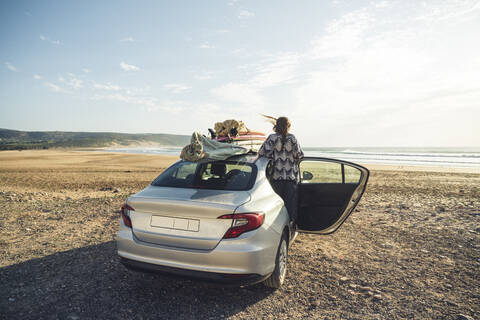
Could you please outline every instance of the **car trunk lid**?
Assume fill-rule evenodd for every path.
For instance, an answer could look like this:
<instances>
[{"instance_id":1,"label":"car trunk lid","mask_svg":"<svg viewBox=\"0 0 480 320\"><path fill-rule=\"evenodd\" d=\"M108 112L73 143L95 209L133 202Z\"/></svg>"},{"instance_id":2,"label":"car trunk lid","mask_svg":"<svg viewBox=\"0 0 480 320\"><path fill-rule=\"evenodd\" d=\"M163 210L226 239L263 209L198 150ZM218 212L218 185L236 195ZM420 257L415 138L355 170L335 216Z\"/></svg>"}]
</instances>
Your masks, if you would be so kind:
<instances>
[{"instance_id":1,"label":"car trunk lid","mask_svg":"<svg viewBox=\"0 0 480 320\"><path fill-rule=\"evenodd\" d=\"M221 215L234 213L236 208L250 200L250 194L246 191L232 191L197 189L150 186L144 190L128 199L127 203L135 210L130 212L133 233L141 241L162 245L182 248L206 250L211 250L218 244L226 232L231 227L232 219L217 219Z\"/></svg>"}]
</instances>

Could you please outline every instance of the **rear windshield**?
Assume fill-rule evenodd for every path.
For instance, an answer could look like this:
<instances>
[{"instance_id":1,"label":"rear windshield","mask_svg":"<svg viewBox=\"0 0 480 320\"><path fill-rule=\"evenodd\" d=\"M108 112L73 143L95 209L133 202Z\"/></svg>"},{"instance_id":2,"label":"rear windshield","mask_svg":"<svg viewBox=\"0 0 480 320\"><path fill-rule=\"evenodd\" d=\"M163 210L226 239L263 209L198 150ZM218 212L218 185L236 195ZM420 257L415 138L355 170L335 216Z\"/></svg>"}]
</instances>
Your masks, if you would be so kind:
<instances>
[{"instance_id":1,"label":"rear windshield","mask_svg":"<svg viewBox=\"0 0 480 320\"><path fill-rule=\"evenodd\" d=\"M247 190L252 187L256 176L256 167L249 163L230 161L219 161L198 163L182 161L173 165L167 169L158 177L153 181L152 185L157 186L188 188L195 188L225 190Z\"/></svg>"}]
</instances>

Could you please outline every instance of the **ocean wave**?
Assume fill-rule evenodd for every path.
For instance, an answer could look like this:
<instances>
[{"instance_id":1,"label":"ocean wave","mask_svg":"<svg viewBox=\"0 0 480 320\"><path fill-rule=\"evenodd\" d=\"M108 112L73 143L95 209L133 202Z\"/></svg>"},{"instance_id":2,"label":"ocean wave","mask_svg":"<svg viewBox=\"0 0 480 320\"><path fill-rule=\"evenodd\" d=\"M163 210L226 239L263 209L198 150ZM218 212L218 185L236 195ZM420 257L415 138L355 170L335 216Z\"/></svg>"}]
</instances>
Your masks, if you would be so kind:
<instances>
[{"instance_id":1,"label":"ocean wave","mask_svg":"<svg viewBox=\"0 0 480 320\"><path fill-rule=\"evenodd\" d=\"M371 163L395 165L397 164L416 165L446 166L453 167L480 167L480 152L469 152L470 150L463 152L457 148L452 149L451 151L443 149L443 150L428 152L422 149L415 153L411 150L399 150L394 152L391 148L385 148L385 150L376 150L372 151L366 150L358 150L347 148L344 149L340 148L332 149L324 148L304 148L305 156L311 156L324 157L364 163ZM141 148L121 148L111 149L108 151L118 152L165 155L179 155L181 151L182 147L143 147Z\"/></svg>"},{"instance_id":2,"label":"ocean wave","mask_svg":"<svg viewBox=\"0 0 480 320\"><path fill-rule=\"evenodd\" d=\"M362 155L366 155L387 156L410 157L414 156L429 157L434 157L457 158L480 158L480 153L447 153L433 152L429 153L421 152L378 152L370 151L348 150L350 149L344 150L318 150L310 149L309 151L319 152L324 153L347 154Z\"/></svg>"}]
</instances>

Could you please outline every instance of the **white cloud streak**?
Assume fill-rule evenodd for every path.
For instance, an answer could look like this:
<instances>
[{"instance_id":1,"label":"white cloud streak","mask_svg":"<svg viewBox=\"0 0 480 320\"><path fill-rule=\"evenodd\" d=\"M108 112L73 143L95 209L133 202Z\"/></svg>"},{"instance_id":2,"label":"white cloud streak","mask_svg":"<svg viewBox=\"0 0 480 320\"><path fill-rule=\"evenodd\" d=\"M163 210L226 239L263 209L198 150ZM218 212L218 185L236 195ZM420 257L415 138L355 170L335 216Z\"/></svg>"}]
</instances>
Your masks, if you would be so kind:
<instances>
[{"instance_id":1,"label":"white cloud streak","mask_svg":"<svg viewBox=\"0 0 480 320\"><path fill-rule=\"evenodd\" d=\"M203 49L212 49L216 47L206 42L198 46L198 48Z\"/></svg>"},{"instance_id":2,"label":"white cloud streak","mask_svg":"<svg viewBox=\"0 0 480 320\"><path fill-rule=\"evenodd\" d=\"M110 83L103 84L97 83L94 82L93 87L96 89L111 91L117 91L121 90L121 87L117 85L114 85Z\"/></svg>"},{"instance_id":3,"label":"white cloud streak","mask_svg":"<svg viewBox=\"0 0 480 320\"><path fill-rule=\"evenodd\" d=\"M34 74L33 77L35 80L41 80L43 77L37 74Z\"/></svg>"},{"instance_id":4,"label":"white cloud streak","mask_svg":"<svg viewBox=\"0 0 480 320\"><path fill-rule=\"evenodd\" d=\"M83 80L76 78L70 78L67 83L67 85L71 87L72 89L77 90L83 88Z\"/></svg>"},{"instance_id":5,"label":"white cloud streak","mask_svg":"<svg viewBox=\"0 0 480 320\"><path fill-rule=\"evenodd\" d=\"M44 82L44 85L48 88L53 92L62 93L69 93L69 91L57 85L50 82Z\"/></svg>"},{"instance_id":6,"label":"white cloud streak","mask_svg":"<svg viewBox=\"0 0 480 320\"><path fill-rule=\"evenodd\" d=\"M132 37L128 37L121 39L120 42L135 42L135 39Z\"/></svg>"},{"instance_id":7,"label":"white cloud streak","mask_svg":"<svg viewBox=\"0 0 480 320\"><path fill-rule=\"evenodd\" d=\"M204 72L202 73L201 73L194 75L194 79L197 80L201 81L213 79L214 77L213 72Z\"/></svg>"},{"instance_id":8,"label":"white cloud streak","mask_svg":"<svg viewBox=\"0 0 480 320\"><path fill-rule=\"evenodd\" d=\"M9 62L5 62L5 65L7 69L14 72L18 72L19 70Z\"/></svg>"},{"instance_id":9,"label":"white cloud streak","mask_svg":"<svg viewBox=\"0 0 480 320\"><path fill-rule=\"evenodd\" d=\"M164 88L169 91L173 93L178 94L190 89L190 87L186 85L182 84L178 84L172 83L173 84L168 84L164 85Z\"/></svg>"},{"instance_id":10,"label":"white cloud streak","mask_svg":"<svg viewBox=\"0 0 480 320\"><path fill-rule=\"evenodd\" d=\"M211 94L215 97L230 103L245 110L260 110L265 107L265 99L257 89L253 87L248 84L236 83L229 83L212 89Z\"/></svg>"},{"instance_id":11,"label":"white cloud streak","mask_svg":"<svg viewBox=\"0 0 480 320\"><path fill-rule=\"evenodd\" d=\"M186 108L184 102L163 100L161 102L157 97L141 96L137 96L121 93L115 93L113 94L101 95L97 94L92 97L92 100L103 100L116 101L128 104L140 106L146 110L150 112L166 112L172 114L178 114Z\"/></svg>"},{"instance_id":12,"label":"white cloud streak","mask_svg":"<svg viewBox=\"0 0 480 320\"><path fill-rule=\"evenodd\" d=\"M148 86L141 88L126 88L110 83L97 83L93 81L92 84L94 89L104 91L104 93L100 93L94 94L91 98L92 100L103 101L114 101L124 103L130 105L138 106L149 112L164 112L175 115L188 107L184 102L160 99L147 93L152 89ZM174 90L180 90L184 87L169 86L168 88Z\"/></svg>"},{"instance_id":13,"label":"white cloud streak","mask_svg":"<svg viewBox=\"0 0 480 320\"><path fill-rule=\"evenodd\" d=\"M134 65L131 65L126 63L122 61L120 64L120 67L125 71L139 71L140 69L140 68Z\"/></svg>"},{"instance_id":14,"label":"white cloud streak","mask_svg":"<svg viewBox=\"0 0 480 320\"><path fill-rule=\"evenodd\" d=\"M39 35L40 40L49 42L50 43L55 45L59 45L60 43L60 41L58 40L52 40L50 37L46 36L45 36L41 34L40 37Z\"/></svg>"}]
</instances>

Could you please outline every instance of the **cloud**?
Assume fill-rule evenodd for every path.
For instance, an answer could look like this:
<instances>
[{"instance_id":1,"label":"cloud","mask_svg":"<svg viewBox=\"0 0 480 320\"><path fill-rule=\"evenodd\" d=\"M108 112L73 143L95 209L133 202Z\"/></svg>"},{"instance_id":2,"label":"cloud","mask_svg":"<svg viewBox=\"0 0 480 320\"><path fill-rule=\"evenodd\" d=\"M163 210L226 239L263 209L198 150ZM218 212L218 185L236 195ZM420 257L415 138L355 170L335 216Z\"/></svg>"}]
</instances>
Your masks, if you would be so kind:
<instances>
[{"instance_id":1,"label":"cloud","mask_svg":"<svg viewBox=\"0 0 480 320\"><path fill-rule=\"evenodd\" d=\"M50 89L51 91L61 93L69 93L69 91L61 87L50 82L44 82L44 85Z\"/></svg>"},{"instance_id":2,"label":"cloud","mask_svg":"<svg viewBox=\"0 0 480 320\"><path fill-rule=\"evenodd\" d=\"M81 70L85 73L89 73L92 71L88 70L90 69L84 68Z\"/></svg>"},{"instance_id":3,"label":"cloud","mask_svg":"<svg viewBox=\"0 0 480 320\"><path fill-rule=\"evenodd\" d=\"M121 93L114 93L116 94L100 95L94 95L91 100L106 100L122 102L128 104L141 106L150 112L156 111L167 112L173 114L178 114L185 109L186 105L185 103L177 101L172 101L164 100L160 101L158 98L149 96L138 96Z\"/></svg>"},{"instance_id":4,"label":"cloud","mask_svg":"<svg viewBox=\"0 0 480 320\"><path fill-rule=\"evenodd\" d=\"M333 21L327 25L325 34L318 38L311 41L314 50L308 53L313 56L311 58L323 59L344 57L354 55L357 48L363 44L366 36L368 37L367 31L375 24L374 18L366 9L361 9L354 12L350 12Z\"/></svg>"},{"instance_id":5,"label":"cloud","mask_svg":"<svg viewBox=\"0 0 480 320\"><path fill-rule=\"evenodd\" d=\"M194 76L195 79L200 81L205 80L214 79L213 72L204 72L199 74L198 74Z\"/></svg>"},{"instance_id":6,"label":"cloud","mask_svg":"<svg viewBox=\"0 0 480 320\"><path fill-rule=\"evenodd\" d=\"M182 84L177 84L171 83L173 84L168 84L164 85L164 88L171 92L176 94L181 93L189 89L190 89L190 87Z\"/></svg>"},{"instance_id":7,"label":"cloud","mask_svg":"<svg viewBox=\"0 0 480 320\"><path fill-rule=\"evenodd\" d=\"M283 86L291 86L302 79L302 73L298 73L298 69L301 63L303 55L300 53L291 52L289 53L280 53L276 55L271 55L262 59L255 63L248 64L237 66L241 71L247 75L245 81L232 82L213 88L210 92L215 98L226 101L232 104L250 112L263 107L265 113L265 108L275 108L270 94L272 90L280 90L276 87Z\"/></svg>"},{"instance_id":8,"label":"cloud","mask_svg":"<svg viewBox=\"0 0 480 320\"><path fill-rule=\"evenodd\" d=\"M282 53L278 55L271 61L271 59L266 59L266 62L257 66L254 72L254 76L250 81L253 86L260 88L265 88L289 83L295 80L299 76L296 72L302 58L302 55L298 53Z\"/></svg>"},{"instance_id":9,"label":"cloud","mask_svg":"<svg viewBox=\"0 0 480 320\"><path fill-rule=\"evenodd\" d=\"M478 15L478 11L480 11L480 2L472 0L458 1L452 0L443 2L442 5L434 6L429 6L425 3L426 10L421 14L415 17L416 21L417 20L428 22L433 22L433 23L444 20L450 20L454 19L459 20L465 20L468 16L473 19Z\"/></svg>"},{"instance_id":10,"label":"cloud","mask_svg":"<svg viewBox=\"0 0 480 320\"><path fill-rule=\"evenodd\" d=\"M151 89L151 87L147 85L148 86L146 86L142 88L133 88L131 87L122 89L124 90L126 94L131 95L143 94L148 93Z\"/></svg>"},{"instance_id":11,"label":"cloud","mask_svg":"<svg viewBox=\"0 0 480 320\"><path fill-rule=\"evenodd\" d=\"M134 96L143 95L147 93L151 90L151 86L146 86L141 88L135 87L122 87L118 85L110 83L111 82L103 83L98 83L94 81L91 81L92 85L94 89L99 90L110 91L114 91L126 96Z\"/></svg>"},{"instance_id":12,"label":"cloud","mask_svg":"<svg viewBox=\"0 0 480 320\"><path fill-rule=\"evenodd\" d=\"M120 67L125 71L139 71L140 69L139 67L132 65L126 63L122 61L120 64Z\"/></svg>"},{"instance_id":13,"label":"cloud","mask_svg":"<svg viewBox=\"0 0 480 320\"><path fill-rule=\"evenodd\" d=\"M247 10L241 10L238 15L239 20L240 19L244 19L253 18L255 15L256 14L252 12Z\"/></svg>"},{"instance_id":14,"label":"cloud","mask_svg":"<svg viewBox=\"0 0 480 320\"><path fill-rule=\"evenodd\" d=\"M110 83L102 84L93 82L95 83L93 85L95 89L105 90L110 91L117 91L121 90L120 86L116 85L114 85Z\"/></svg>"},{"instance_id":15,"label":"cloud","mask_svg":"<svg viewBox=\"0 0 480 320\"><path fill-rule=\"evenodd\" d=\"M69 87L74 90L78 90L82 88L83 88L83 80L78 78L75 74L69 72L68 74L67 72L67 78L66 78L61 75L58 76L58 81Z\"/></svg>"},{"instance_id":16,"label":"cloud","mask_svg":"<svg viewBox=\"0 0 480 320\"><path fill-rule=\"evenodd\" d=\"M449 117L435 119L456 134L462 131L461 126L450 118L462 104L466 109L480 94L480 68L479 62L480 45L467 40L475 38L473 30L480 27L471 17L480 18L480 12L471 9L473 2L445 2L441 5L429 6L412 6L402 2L390 3L386 6L377 4L348 13L329 23L324 34L313 41L296 66L297 73L308 69L300 86L294 88L297 114L302 115L302 120L313 125L319 116L326 122L331 121L331 125L325 125L325 136L329 137L328 130L335 127L335 121L350 125L345 130L357 131L350 142L344 137L342 142L337 136L337 144L364 144L359 138L381 145L396 144L441 144L448 139L442 130L422 130L416 127L423 122L427 128L433 116L445 112L453 112ZM399 134L400 130L414 132L424 140L413 141L411 137ZM444 39L449 39L447 46Z\"/></svg>"},{"instance_id":17,"label":"cloud","mask_svg":"<svg viewBox=\"0 0 480 320\"><path fill-rule=\"evenodd\" d=\"M157 99L153 97L140 97L128 95L120 93L114 93L116 94L102 95L95 95L92 99L99 100L114 100L132 104L139 104L152 107L153 106L155 106L155 103Z\"/></svg>"},{"instance_id":18,"label":"cloud","mask_svg":"<svg viewBox=\"0 0 480 320\"><path fill-rule=\"evenodd\" d=\"M213 99L228 102L230 106L252 111L256 107L276 115L287 114L303 125L294 129L308 144L345 145L410 145L420 143L408 135L400 134L399 127L425 137L421 143L440 146L443 141L452 141L443 130L420 131L418 123L430 123L433 115L440 115L436 122L451 130L461 142L463 133L464 140L471 144L473 133L479 143L480 131L472 132L468 135L465 128L473 128L463 123L451 122L452 116L467 111L480 118L480 110L473 107L480 96L480 43L476 41L475 30L480 28L480 13L478 1L449 1L423 6L419 3L393 2L373 2L362 8L343 13L335 19L328 21L304 50L266 54L255 62L242 65L242 73L236 81L217 86L210 91ZM321 142L312 138L311 128L317 128Z\"/></svg>"},{"instance_id":19,"label":"cloud","mask_svg":"<svg viewBox=\"0 0 480 320\"><path fill-rule=\"evenodd\" d=\"M121 39L120 42L135 42L135 39L132 37L128 37Z\"/></svg>"},{"instance_id":20,"label":"cloud","mask_svg":"<svg viewBox=\"0 0 480 320\"><path fill-rule=\"evenodd\" d=\"M5 64L6 68L10 70L11 71L16 72L20 71L18 69L9 62L5 62Z\"/></svg>"},{"instance_id":21,"label":"cloud","mask_svg":"<svg viewBox=\"0 0 480 320\"><path fill-rule=\"evenodd\" d=\"M62 83L65 86L70 88L69 90L65 89L65 87L62 87L58 85L48 81L44 82L44 85L54 92L72 93L71 89L72 90L76 91L84 87L84 81L81 79L77 78L75 74L71 73L67 73L67 78L66 78L62 76L58 76L58 81ZM44 78L39 75L35 74L34 78L38 80Z\"/></svg>"},{"instance_id":22,"label":"cloud","mask_svg":"<svg viewBox=\"0 0 480 320\"><path fill-rule=\"evenodd\" d=\"M209 44L209 43L206 42L198 46L198 48L203 49L212 49L216 47L214 46Z\"/></svg>"},{"instance_id":23,"label":"cloud","mask_svg":"<svg viewBox=\"0 0 480 320\"><path fill-rule=\"evenodd\" d=\"M58 40L52 40L50 37L46 36L45 36L41 34L40 37L39 35L40 40L49 42L55 45L59 45L60 43L60 41Z\"/></svg>"},{"instance_id":24,"label":"cloud","mask_svg":"<svg viewBox=\"0 0 480 320\"><path fill-rule=\"evenodd\" d=\"M37 74L34 74L33 77L35 80L41 80L43 77Z\"/></svg>"},{"instance_id":25,"label":"cloud","mask_svg":"<svg viewBox=\"0 0 480 320\"><path fill-rule=\"evenodd\" d=\"M245 110L261 110L265 105L265 100L263 96L259 93L257 89L247 84L239 83L230 83L214 88L209 92L218 99L226 101L244 109Z\"/></svg>"},{"instance_id":26,"label":"cloud","mask_svg":"<svg viewBox=\"0 0 480 320\"><path fill-rule=\"evenodd\" d=\"M82 88L83 86L83 80L76 78L71 78L67 81L67 85L71 87L72 89L77 90Z\"/></svg>"},{"instance_id":27,"label":"cloud","mask_svg":"<svg viewBox=\"0 0 480 320\"><path fill-rule=\"evenodd\" d=\"M384 0L384 1L377 2L375 5L377 8L384 8L388 6L389 4L389 2Z\"/></svg>"}]
</instances>

